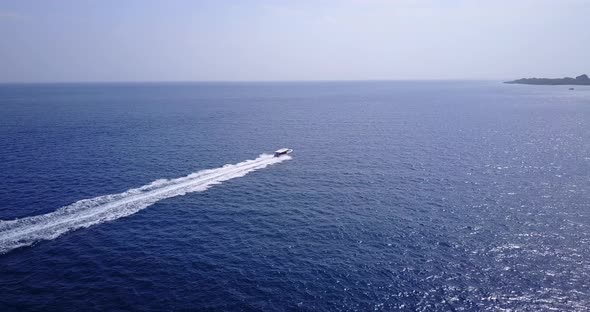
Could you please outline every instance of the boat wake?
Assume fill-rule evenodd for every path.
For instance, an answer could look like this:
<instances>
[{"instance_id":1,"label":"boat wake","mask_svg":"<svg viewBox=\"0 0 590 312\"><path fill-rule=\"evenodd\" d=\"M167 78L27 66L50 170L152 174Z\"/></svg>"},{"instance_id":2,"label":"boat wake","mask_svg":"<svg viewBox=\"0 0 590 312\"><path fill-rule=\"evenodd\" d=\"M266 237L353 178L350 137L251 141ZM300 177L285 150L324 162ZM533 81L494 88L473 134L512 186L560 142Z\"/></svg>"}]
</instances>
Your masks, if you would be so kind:
<instances>
[{"instance_id":1,"label":"boat wake","mask_svg":"<svg viewBox=\"0 0 590 312\"><path fill-rule=\"evenodd\" d=\"M289 156L273 157L273 155L261 154L258 158L224 166L219 168L199 171L184 177L173 179L161 179L140 187L128 190L122 193L107 195L81 200L67 206L62 207L51 213L12 220L0 221L0 255L16 248L29 245L42 240L52 240L67 232L114 220L131 215L161 200L194 192L204 191L212 186L234 178L241 177L249 173L292 158Z\"/></svg>"}]
</instances>

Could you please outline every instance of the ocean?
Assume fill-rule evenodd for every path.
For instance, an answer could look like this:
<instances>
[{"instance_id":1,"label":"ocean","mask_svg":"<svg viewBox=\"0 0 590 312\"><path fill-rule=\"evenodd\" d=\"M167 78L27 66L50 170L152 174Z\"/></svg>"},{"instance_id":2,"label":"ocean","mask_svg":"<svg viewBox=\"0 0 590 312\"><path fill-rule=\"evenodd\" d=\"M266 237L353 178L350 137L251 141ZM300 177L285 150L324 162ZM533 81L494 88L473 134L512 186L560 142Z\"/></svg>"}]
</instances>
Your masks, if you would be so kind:
<instances>
[{"instance_id":1,"label":"ocean","mask_svg":"<svg viewBox=\"0 0 590 312\"><path fill-rule=\"evenodd\" d=\"M590 87L506 85L496 81L363 81L333 82L6 84L0 86L0 311L392 311L588 311L590 306ZM284 146L295 150L291 155L274 159L272 152Z\"/></svg>"}]
</instances>

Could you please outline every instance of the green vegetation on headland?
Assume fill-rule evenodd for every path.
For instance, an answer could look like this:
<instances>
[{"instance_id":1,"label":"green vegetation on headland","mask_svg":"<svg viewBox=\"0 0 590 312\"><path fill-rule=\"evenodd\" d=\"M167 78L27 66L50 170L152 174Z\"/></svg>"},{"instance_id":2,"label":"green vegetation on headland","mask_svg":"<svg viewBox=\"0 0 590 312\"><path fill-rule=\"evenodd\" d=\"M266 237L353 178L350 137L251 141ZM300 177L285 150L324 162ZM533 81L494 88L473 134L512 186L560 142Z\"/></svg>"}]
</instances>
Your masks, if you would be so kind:
<instances>
[{"instance_id":1,"label":"green vegetation on headland","mask_svg":"<svg viewBox=\"0 0 590 312\"><path fill-rule=\"evenodd\" d=\"M590 78L586 74L573 78L569 77L552 79L554 78L524 78L512 81L504 82L510 84L520 84L543 85L590 85Z\"/></svg>"}]
</instances>

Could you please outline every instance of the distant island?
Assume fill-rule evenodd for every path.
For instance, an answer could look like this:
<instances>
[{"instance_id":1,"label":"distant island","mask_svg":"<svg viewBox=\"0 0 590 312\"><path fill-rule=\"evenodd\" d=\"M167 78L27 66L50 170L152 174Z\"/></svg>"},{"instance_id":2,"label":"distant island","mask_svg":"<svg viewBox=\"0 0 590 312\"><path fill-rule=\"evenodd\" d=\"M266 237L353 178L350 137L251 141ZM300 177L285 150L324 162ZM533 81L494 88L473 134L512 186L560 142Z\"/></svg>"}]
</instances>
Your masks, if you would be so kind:
<instances>
[{"instance_id":1,"label":"distant island","mask_svg":"<svg viewBox=\"0 0 590 312\"><path fill-rule=\"evenodd\" d=\"M590 78L585 74L573 78L569 77L561 78L524 78L512 81L504 82L510 84L519 84L542 85L590 85Z\"/></svg>"}]
</instances>

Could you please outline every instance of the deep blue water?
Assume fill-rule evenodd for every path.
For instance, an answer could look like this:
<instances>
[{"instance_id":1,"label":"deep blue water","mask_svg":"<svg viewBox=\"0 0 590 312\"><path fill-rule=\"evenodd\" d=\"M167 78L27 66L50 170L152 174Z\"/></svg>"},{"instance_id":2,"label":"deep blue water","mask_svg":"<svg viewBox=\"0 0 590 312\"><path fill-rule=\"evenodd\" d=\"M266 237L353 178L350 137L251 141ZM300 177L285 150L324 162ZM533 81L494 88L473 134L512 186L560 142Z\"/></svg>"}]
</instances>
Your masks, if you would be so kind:
<instances>
[{"instance_id":1,"label":"deep blue water","mask_svg":"<svg viewBox=\"0 0 590 312\"><path fill-rule=\"evenodd\" d=\"M215 185L205 191L164 198L130 215L77 230L0 254L0 311L159 310L297 311L436 310L586 310L590 305L590 87L579 87L570 92L567 87L505 85L498 82L396 82L105 84L0 85L0 220L12 220L50 213L80 200L124 192L161 179L176 179L198 171L242 162L282 147L294 148L293 158ZM6 231L0 231L0 241L10 240ZM32 225L43 226L44 219Z\"/></svg>"}]
</instances>

